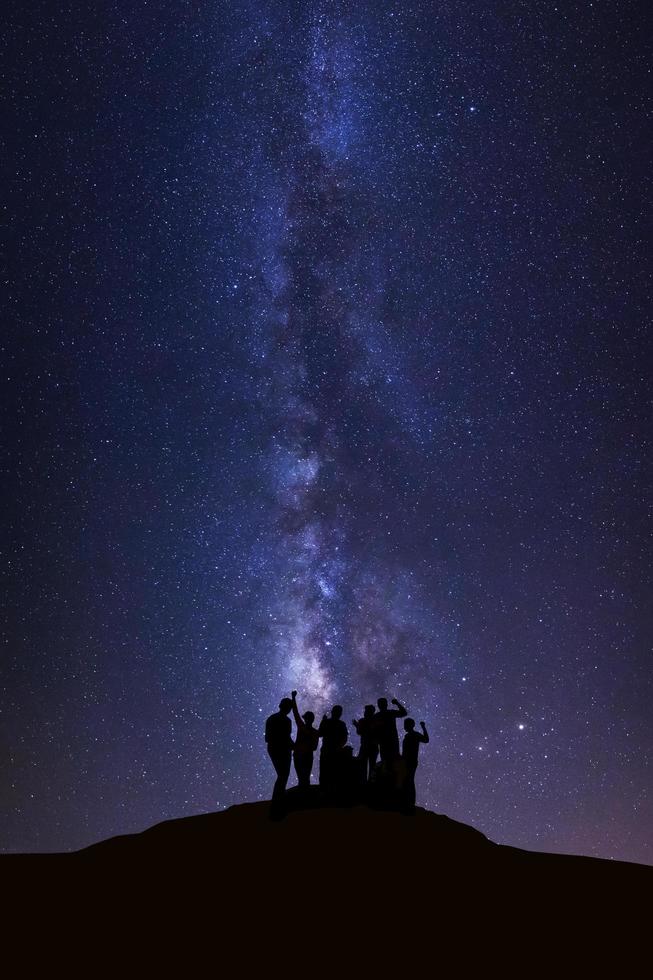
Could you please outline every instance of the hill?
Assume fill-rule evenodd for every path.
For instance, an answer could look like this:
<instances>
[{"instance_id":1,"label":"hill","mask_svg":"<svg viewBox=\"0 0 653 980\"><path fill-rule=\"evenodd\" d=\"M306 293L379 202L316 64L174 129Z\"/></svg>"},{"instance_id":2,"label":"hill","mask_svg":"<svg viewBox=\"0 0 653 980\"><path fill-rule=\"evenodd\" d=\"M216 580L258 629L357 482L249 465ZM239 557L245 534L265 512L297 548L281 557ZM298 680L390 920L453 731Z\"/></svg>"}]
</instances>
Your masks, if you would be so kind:
<instances>
[{"instance_id":1,"label":"hill","mask_svg":"<svg viewBox=\"0 0 653 980\"><path fill-rule=\"evenodd\" d=\"M639 947L649 915L653 868L619 862L530 852L495 844L471 827L418 807L413 816L361 806L293 808L282 820L270 821L268 803L247 803L219 812L164 822L138 834L117 837L66 855L3 855L0 860L4 890L29 917L51 925L60 939L63 924L107 946L107 934L118 939L152 937L148 947L151 964L165 960L166 941L175 950L181 937L195 936L187 955L234 956L251 970L266 969L281 958L317 964L326 958L355 957L368 968L395 963L416 967L425 957L494 956L503 942L506 957L523 943L545 959L559 945L575 951L585 964L617 954L621 960Z\"/></svg>"}]
</instances>

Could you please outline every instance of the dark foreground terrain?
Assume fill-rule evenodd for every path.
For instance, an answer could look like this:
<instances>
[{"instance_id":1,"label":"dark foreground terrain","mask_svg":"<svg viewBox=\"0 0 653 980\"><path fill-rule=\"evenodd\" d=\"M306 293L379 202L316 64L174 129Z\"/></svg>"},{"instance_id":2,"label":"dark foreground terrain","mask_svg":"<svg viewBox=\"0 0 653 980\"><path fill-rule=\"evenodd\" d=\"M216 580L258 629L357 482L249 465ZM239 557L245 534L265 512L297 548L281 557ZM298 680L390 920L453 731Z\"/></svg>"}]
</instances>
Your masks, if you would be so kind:
<instances>
[{"instance_id":1,"label":"dark foreground terrain","mask_svg":"<svg viewBox=\"0 0 653 980\"><path fill-rule=\"evenodd\" d=\"M282 820L270 821L268 803L251 803L215 813L168 821L139 834L114 838L75 853L60 855L5 855L0 857L8 946L16 941L26 970L44 957L52 965L89 955L88 976L111 963L111 972L154 975L176 962L175 973L245 973L297 971L348 978L353 970L428 970L446 976L464 976L468 967L523 963L524 972L566 973L566 967L632 966L647 954L653 869L633 864L529 852L494 844L473 828L420 808L412 816L365 807L292 809Z\"/></svg>"}]
</instances>

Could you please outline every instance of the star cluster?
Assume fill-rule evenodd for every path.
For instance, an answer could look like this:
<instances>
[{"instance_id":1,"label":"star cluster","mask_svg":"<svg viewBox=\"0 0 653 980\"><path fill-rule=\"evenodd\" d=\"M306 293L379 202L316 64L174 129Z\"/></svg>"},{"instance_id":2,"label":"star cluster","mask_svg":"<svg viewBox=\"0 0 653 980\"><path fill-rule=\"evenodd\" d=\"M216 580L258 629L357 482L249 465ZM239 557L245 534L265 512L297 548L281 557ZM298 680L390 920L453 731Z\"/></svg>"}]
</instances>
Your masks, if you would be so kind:
<instances>
[{"instance_id":1,"label":"star cluster","mask_svg":"<svg viewBox=\"0 0 653 980\"><path fill-rule=\"evenodd\" d=\"M272 770L263 748L263 720L292 688L318 714L337 700L349 721L377 696L398 697L432 733L417 770L418 800L506 844L651 862L650 555L646 542L648 383L644 327L649 306L645 222L651 171L646 156L646 66L639 3L353 3L346 0L199 5L179 0L136 5L113 0L97 9L32 5L16 13L4 39L9 112L7 319L2 339L6 508L3 534L2 787L1 849L38 851L74 848L168 818L270 796Z\"/></svg>"}]
</instances>

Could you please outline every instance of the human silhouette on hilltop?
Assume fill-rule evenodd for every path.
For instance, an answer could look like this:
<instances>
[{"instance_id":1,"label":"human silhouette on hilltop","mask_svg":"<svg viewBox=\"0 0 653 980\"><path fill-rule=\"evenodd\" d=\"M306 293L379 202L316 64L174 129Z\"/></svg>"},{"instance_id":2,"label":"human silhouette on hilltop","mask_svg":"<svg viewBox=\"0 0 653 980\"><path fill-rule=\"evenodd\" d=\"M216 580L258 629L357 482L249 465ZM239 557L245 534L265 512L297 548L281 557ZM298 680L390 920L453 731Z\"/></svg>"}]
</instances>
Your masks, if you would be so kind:
<instances>
[{"instance_id":1,"label":"human silhouette on hilltop","mask_svg":"<svg viewBox=\"0 0 653 980\"><path fill-rule=\"evenodd\" d=\"M335 704L331 710L331 718L324 714L317 733L322 739L322 747L320 755L320 771L319 778L321 786L328 790L334 790L340 756L347 742L348 736L347 726L342 719L343 707Z\"/></svg>"},{"instance_id":2,"label":"human silhouette on hilltop","mask_svg":"<svg viewBox=\"0 0 653 980\"><path fill-rule=\"evenodd\" d=\"M290 771L292 749L294 744L292 738L292 725L289 716L292 706L292 700L284 696L279 703L279 710L267 718L265 728L265 737L268 753L274 766L277 776L273 790L272 798L273 806L277 811L283 806L286 787Z\"/></svg>"},{"instance_id":3,"label":"human silhouette on hilltop","mask_svg":"<svg viewBox=\"0 0 653 980\"><path fill-rule=\"evenodd\" d=\"M311 711L307 711L301 716L296 703L297 691L291 691L293 717L297 727L297 731L293 753L294 765L298 780L298 786L304 789L310 788L310 777L313 765L314 753L318 746L320 736L318 730L312 726L316 715Z\"/></svg>"},{"instance_id":4,"label":"human silhouette on hilltop","mask_svg":"<svg viewBox=\"0 0 653 980\"><path fill-rule=\"evenodd\" d=\"M377 703L379 711L374 715L374 723L381 761L391 768L399 755L399 739L396 726L396 720L407 716L407 710L396 698L392 698L392 704L396 705L396 709L389 709L387 699L383 697L378 699Z\"/></svg>"},{"instance_id":5,"label":"human silhouette on hilltop","mask_svg":"<svg viewBox=\"0 0 653 980\"><path fill-rule=\"evenodd\" d=\"M371 777L378 758L379 746L375 722L375 706L370 704L365 706L363 717L359 720L353 719L353 725L360 738L360 747L358 757L362 781L366 782Z\"/></svg>"},{"instance_id":6,"label":"human silhouette on hilltop","mask_svg":"<svg viewBox=\"0 0 653 980\"><path fill-rule=\"evenodd\" d=\"M420 722L421 732L415 731L415 721L411 718L406 718L404 722L405 735L403 740L402 757L405 767L403 788L404 802L407 809L411 811L414 809L416 797L415 775L418 764L419 745L429 743L429 737L424 721Z\"/></svg>"}]
</instances>

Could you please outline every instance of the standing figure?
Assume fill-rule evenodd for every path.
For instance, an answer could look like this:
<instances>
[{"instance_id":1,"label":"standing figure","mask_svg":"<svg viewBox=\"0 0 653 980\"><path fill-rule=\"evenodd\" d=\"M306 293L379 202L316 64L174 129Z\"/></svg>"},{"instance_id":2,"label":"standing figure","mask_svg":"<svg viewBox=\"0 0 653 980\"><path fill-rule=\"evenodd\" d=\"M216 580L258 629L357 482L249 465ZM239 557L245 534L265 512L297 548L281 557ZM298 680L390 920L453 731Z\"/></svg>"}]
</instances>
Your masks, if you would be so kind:
<instances>
[{"instance_id":1,"label":"standing figure","mask_svg":"<svg viewBox=\"0 0 653 980\"><path fill-rule=\"evenodd\" d=\"M415 721L411 718L406 718L404 722L405 735L403 741L402 756L405 768L404 783L404 802L407 809L413 811L416 799L415 775L418 764L418 756L420 743L429 743L429 738L424 721L420 722L422 733L415 731Z\"/></svg>"},{"instance_id":2,"label":"standing figure","mask_svg":"<svg viewBox=\"0 0 653 980\"><path fill-rule=\"evenodd\" d=\"M272 797L273 809L279 810L282 806L287 782L289 777L293 744L291 735L292 727L289 716L292 706L291 698L282 698L279 704L279 710L267 718L265 726L265 737L268 753L274 766L277 776L274 786Z\"/></svg>"},{"instance_id":3,"label":"standing figure","mask_svg":"<svg viewBox=\"0 0 653 980\"><path fill-rule=\"evenodd\" d=\"M314 752L317 748L319 740L319 734L317 729L313 727L315 716L313 712L307 710L302 717L298 709L296 700L297 692L292 690L292 710L297 728L295 743L293 754L294 765L298 780L298 786L303 789L307 789L310 785L310 777L313 765Z\"/></svg>"},{"instance_id":4,"label":"standing figure","mask_svg":"<svg viewBox=\"0 0 653 980\"><path fill-rule=\"evenodd\" d=\"M324 715L317 732L322 739L322 747L320 755L320 769L319 778L320 786L328 791L333 789L338 777L338 764L342 750L347 743L348 733L347 727L341 718L343 710L340 705L335 705L332 709L330 718Z\"/></svg>"},{"instance_id":5,"label":"standing figure","mask_svg":"<svg viewBox=\"0 0 653 980\"><path fill-rule=\"evenodd\" d=\"M360 748L358 757L363 783L366 783L371 776L378 757L379 746L375 722L375 705L365 705L363 717L359 720L353 720L353 725L360 738Z\"/></svg>"},{"instance_id":6,"label":"standing figure","mask_svg":"<svg viewBox=\"0 0 653 980\"><path fill-rule=\"evenodd\" d=\"M376 735L378 742L381 761L391 770L395 761L400 757L399 744L399 739L396 727L396 719L407 716L407 711L395 697L391 702L396 706L396 710L388 708L388 702L386 698L379 698L377 702L379 710L374 717L374 723Z\"/></svg>"}]
</instances>

